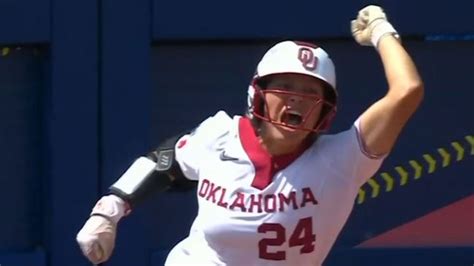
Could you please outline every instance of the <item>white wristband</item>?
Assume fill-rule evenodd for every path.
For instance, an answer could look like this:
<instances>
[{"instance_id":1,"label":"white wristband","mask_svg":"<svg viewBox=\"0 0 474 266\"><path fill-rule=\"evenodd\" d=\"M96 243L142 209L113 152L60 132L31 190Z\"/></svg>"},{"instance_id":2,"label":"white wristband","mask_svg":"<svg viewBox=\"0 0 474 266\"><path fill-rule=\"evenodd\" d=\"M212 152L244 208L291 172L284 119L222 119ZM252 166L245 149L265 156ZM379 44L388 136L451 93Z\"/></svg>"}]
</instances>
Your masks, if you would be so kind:
<instances>
[{"instance_id":1,"label":"white wristband","mask_svg":"<svg viewBox=\"0 0 474 266\"><path fill-rule=\"evenodd\" d=\"M380 19L381 20L377 21L372 22L376 24L372 26L371 38L371 42L374 47L377 48L380 40L381 40L381 38L387 35L391 35L398 39L400 39L399 35L393 26L388 21Z\"/></svg>"}]
</instances>

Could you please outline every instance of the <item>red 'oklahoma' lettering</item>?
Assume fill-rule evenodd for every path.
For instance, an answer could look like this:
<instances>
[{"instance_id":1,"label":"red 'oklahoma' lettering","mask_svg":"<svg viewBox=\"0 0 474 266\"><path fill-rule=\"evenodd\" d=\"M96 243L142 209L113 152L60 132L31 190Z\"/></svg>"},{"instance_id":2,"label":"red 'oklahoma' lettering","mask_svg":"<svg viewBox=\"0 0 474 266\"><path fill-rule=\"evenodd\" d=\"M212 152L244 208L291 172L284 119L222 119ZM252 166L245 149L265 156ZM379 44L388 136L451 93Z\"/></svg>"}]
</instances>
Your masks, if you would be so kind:
<instances>
[{"instance_id":1,"label":"red 'oklahoma' lettering","mask_svg":"<svg viewBox=\"0 0 474 266\"><path fill-rule=\"evenodd\" d=\"M287 194L282 193L274 194L265 194L261 193L253 194L246 194L238 192L232 195L228 195L228 190L206 179L204 179L200 184L198 192L198 196L215 204L220 207L236 211L258 213L264 212L268 213L281 212L291 209L295 210L310 205L317 205L318 203L314 194L309 186L297 191L292 191Z\"/></svg>"}]
</instances>

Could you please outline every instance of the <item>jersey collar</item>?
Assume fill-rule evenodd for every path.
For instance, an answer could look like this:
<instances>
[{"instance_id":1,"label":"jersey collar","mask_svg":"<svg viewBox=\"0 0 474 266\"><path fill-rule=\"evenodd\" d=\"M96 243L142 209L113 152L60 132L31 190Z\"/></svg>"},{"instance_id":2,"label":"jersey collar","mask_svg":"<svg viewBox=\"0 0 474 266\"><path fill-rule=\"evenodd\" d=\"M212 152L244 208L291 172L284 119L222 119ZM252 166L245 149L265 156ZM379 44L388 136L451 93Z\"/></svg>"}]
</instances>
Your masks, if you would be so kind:
<instances>
[{"instance_id":1,"label":"jersey collar","mask_svg":"<svg viewBox=\"0 0 474 266\"><path fill-rule=\"evenodd\" d=\"M285 168L295 160L308 148L310 143L307 143L295 152L288 154L276 156L272 156L268 151L261 146L258 135L251 121L248 117L241 117L239 121L239 131L240 141L244 150L254 166L255 170L255 176L252 182L252 186L261 190L267 187L272 181L274 175L279 171Z\"/></svg>"}]
</instances>

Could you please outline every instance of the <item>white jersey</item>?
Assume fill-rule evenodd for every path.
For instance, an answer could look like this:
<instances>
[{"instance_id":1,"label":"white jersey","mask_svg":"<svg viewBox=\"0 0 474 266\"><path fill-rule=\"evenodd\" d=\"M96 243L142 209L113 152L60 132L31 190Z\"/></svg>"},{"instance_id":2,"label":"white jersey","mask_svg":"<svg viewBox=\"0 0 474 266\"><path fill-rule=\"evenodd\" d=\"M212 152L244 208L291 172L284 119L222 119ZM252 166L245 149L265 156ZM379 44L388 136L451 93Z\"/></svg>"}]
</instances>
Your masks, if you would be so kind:
<instances>
[{"instance_id":1,"label":"white jersey","mask_svg":"<svg viewBox=\"0 0 474 266\"><path fill-rule=\"evenodd\" d=\"M296 155L277 158L272 158L261 146L248 118L237 116L231 118L222 111L206 120L192 133L182 137L176 146L176 158L185 176L192 180L198 180L197 194L199 209L190 231L189 236L175 246L169 254L165 265L227 265L231 266L272 265L321 265L346 221L351 211L360 186L370 178L380 166L383 158L375 158L367 155L360 143L358 122L349 130L333 135L323 135L307 149Z\"/></svg>"}]
</instances>

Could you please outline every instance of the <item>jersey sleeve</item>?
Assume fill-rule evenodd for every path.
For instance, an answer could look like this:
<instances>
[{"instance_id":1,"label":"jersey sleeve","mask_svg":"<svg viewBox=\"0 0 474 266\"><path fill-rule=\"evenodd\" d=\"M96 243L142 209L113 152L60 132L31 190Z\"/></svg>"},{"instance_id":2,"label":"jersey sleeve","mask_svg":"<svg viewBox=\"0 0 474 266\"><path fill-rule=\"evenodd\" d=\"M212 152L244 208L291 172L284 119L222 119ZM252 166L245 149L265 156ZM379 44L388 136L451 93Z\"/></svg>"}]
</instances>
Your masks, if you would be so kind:
<instances>
[{"instance_id":1,"label":"jersey sleeve","mask_svg":"<svg viewBox=\"0 0 474 266\"><path fill-rule=\"evenodd\" d=\"M192 132L181 137L177 142L175 146L175 158L179 165L185 177L191 180L198 180L200 167L202 167L206 162L206 158L211 154L213 149L217 146L221 139L221 137L228 133L232 119L223 111L218 111L215 115L210 117L205 120L196 128Z\"/></svg>"},{"instance_id":2,"label":"jersey sleeve","mask_svg":"<svg viewBox=\"0 0 474 266\"><path fill-rule=\"evenodd\" d=\"M357 142L358 153L357 158L357 165L355 168L355 177L357 182L362 185L370 179L380 168L384 160L388 154L372 154L368 152L366 147L365 142L362 138L360 123L360 117L354 123L352 130L356 136Z\"/></svg>"},{"instance_id":3,"label":"jersey sleeve","mask_svg":"<svg viewBox=\"0 0 474 266\"><path fill-rule=\"evenodd\" d=\"M380 155L370 154L365 147L364 141L361 137L360 119L357 119L349 130L337 134L330 137L323 145L330 158L332 165L337 165L339 170L339 175L343 178L350 178L357 186L361 186L366 182L377 172L387 155L386 154Z\"/></svg>"}]
</instances>

